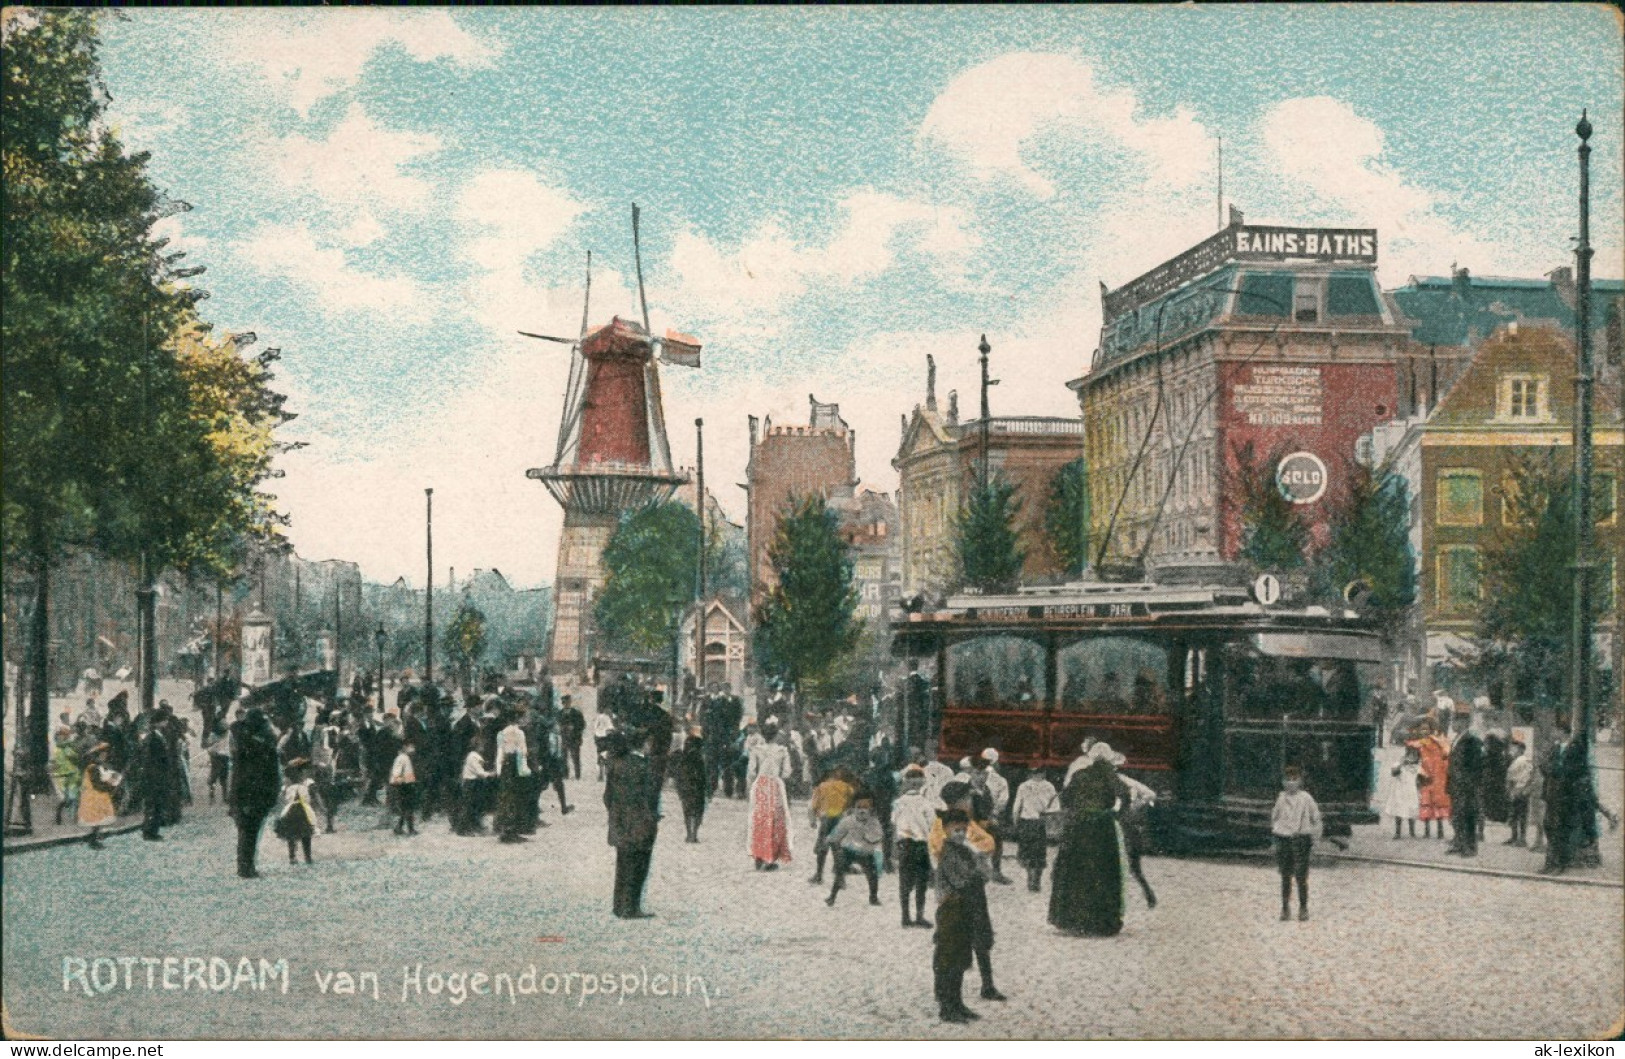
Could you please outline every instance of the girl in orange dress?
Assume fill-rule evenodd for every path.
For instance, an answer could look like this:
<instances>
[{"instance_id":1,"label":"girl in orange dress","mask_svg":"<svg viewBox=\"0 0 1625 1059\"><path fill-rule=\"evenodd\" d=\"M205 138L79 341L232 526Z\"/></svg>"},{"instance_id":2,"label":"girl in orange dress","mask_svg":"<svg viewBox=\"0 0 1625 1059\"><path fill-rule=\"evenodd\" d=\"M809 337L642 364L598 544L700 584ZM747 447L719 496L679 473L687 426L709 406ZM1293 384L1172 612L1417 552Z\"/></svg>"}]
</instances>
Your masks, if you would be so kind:
<instances>
[{"instance_id":1,"label":"girl in orange dress","mask_svg":"<svg viewBox=\"0 0 1625 1059\"><path fill-rule=\"evenodd\" d=\"M1450 817L1451 805L1447 791L1448 769L1448 748L1436 732L1431 721L1423 721L1417 728L1417 737L1405 744L1419 751L1422 785L1419 789L1419 805L1418 818L1424 822L1424 838L1432 837L1433 822L1437 821L1437 839L1444 839L1445 821Z\"/></svg>"}]
</instances>

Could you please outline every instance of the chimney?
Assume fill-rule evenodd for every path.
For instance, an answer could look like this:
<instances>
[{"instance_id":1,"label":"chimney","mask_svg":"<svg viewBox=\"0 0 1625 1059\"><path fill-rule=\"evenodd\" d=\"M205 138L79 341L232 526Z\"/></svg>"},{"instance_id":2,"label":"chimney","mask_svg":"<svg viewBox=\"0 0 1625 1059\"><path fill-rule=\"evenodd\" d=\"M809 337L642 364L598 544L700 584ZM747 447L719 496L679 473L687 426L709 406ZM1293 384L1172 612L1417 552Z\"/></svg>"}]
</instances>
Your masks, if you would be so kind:
<instances>
[{"instance_id":1,"label":"chimney","mask_svg":"<svg viewBox=\"0 0 1625 1059\"><path fill-rule=\"evenodd\" d=\"M748 416L749 446L752 452L757 445L759 422L758 418L753 415Z\"/></svg>"},{"instance_id":2,"label":"chimney","mask_svg":"<svg viewBox=\"0 0 1625 1059\"><path fill-rule=\"evenodd\" d=\"M906 415L900 414L900 440L906 437L908 429L908 418Z\"/></svg>"},{"instance_id":3,"label":"chimney","mask_svg":"<svg viewBox=\"0 0 1625 1059\"><path fill-rule=\"evenodd\" d=\"M1568 266L1560 266L1547 274L1549 280L1561 299L1571 307L1576 304L1577 290L1572 267Z\"/></svg>"},{"instance_id":4,"label":"chimney","mask_svg":"<svg viewBox=\"0 0 1625 1059\"><path fill-rule=\"evenodd\" d=\"M931 354L927 354L927 386L926 409L935 412L937 408L935 391L936 377L936 368L934 358Z\"/></svg>"},{"instance_id":5,"label":"chimney","mask_svg":"<svg viewBox=\"0 0 1625 1059\"><path fill-rule=\"evenodd\" d=\"M1238 227L1244 224L1244 215L1242 211L1233 204L1230 204L1228 209L1229 217L1229 226L1233 228Z\"/></svg>"},{"instance_id":6,"label":"chimney","mask_svg":"<svg viewBox=\"0 0 1625 1059\"><path fill-rule=\"evenodd\" d=\"M948 403L947 420L949 425L953 426L958 424L959 417L957 395L957 390L949 392L948 399Z\"/></svg>"},{"instance_id":7,"label":"chimney","mask_svg":"<svg viewBox=\"0 0 1625 1059\"><path fill-rule=\"evenodd\" d=\"M1471 277L1469 271L1466 267L1452 268L1452 285L1454 290L1458 295L1465 296L1469 290Z\"/></svg>"}]
</instances>

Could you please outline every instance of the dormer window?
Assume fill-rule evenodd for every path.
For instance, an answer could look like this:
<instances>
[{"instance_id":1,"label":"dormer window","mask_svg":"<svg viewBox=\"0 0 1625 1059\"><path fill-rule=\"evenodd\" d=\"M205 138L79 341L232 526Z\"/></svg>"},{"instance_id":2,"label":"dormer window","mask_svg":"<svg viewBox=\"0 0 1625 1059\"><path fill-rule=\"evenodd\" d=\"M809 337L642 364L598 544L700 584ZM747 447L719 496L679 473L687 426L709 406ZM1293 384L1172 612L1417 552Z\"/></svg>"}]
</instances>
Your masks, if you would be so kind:
<instances>
[{"instance_id":1,"label":"dormer window","mask_svg":"<svg viewBox=\"0 0 1625 1059\"><path fill-rule=\"evenodd\" d=\"M1314 323L1320 320L1320 299L1321 286L1317 278L1300 277L1295 285L1293 318L1296 323Z\"/></svg>"},{"instance_id":2,"label":"dormer window","mask_svg":"<svg viewBox=\"0 0 1625 1059\"><path fill-rule=\"evenodd\" d=\"M1520 374L1501 375L1497 417L1504 420L1543 421L1549 418L1548 401L1549 393L1548 376L1541 374Z\"/></svg>"}]
</instances>

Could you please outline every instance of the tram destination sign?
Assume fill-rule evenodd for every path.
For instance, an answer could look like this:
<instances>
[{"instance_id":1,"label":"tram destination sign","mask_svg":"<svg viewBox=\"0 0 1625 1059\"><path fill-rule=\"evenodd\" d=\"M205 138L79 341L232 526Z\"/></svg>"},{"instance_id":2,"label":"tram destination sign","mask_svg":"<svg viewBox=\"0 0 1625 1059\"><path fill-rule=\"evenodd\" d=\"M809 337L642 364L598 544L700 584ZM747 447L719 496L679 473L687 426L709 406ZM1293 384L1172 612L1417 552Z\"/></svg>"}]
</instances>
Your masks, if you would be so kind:
<instances>
[{"instance_id":1,"label":"tram destination sign","mask_svg":"<svg viewBox=\"0 0 1625 1059\"><path fill-rule=\"evenodd\" d=\"M1025 622L1051 620L1149 617L1151 612L1145 602L1064 603L1024 606L1001 606L968 608L964 614L964 620L990 622Z\"/></svg>"},{"instance_id":2,"label":"tram destination sign","mask_svg":"<svg viewBox=\"0 0 1625 1059\"><path fill-rule=\"evenodd\" d=\"M1312 261L1316 263L1374 265L1377 259L1377 230L1369 229L1233 225L1119 288L1102 294L1103 317L1108 322L1206 274L1230 262L1261 261Z\"/></svg>"}]
</instances>

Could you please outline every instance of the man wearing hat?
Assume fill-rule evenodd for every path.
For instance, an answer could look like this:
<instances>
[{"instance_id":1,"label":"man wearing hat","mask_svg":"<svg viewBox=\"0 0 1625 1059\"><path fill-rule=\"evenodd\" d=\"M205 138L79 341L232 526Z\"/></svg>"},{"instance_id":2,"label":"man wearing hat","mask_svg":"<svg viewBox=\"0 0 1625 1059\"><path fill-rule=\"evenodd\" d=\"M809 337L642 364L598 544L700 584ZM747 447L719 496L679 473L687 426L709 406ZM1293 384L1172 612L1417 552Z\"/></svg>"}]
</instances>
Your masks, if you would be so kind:
<instances>
[{"instance_id":1,"label":"man wearing hat","mask_svg":"<svg viewBox=\"0 0 1625 1059\"><path fill-rule=\"evenodd\" d=\"M994 938L986 897L985 880L978 860L969 845L969 816L963 809L951 808L941 815L946 834L937 869L938 904L933 963L936 996L942 1021L963 1023L980 1017L962 1003L963 977L975 958L983 976L982 998L1001 1001L1005 998L992 983L990 952Z\"/></svg>"},{"instance_id":2,"label":"man wearing hat","mask_svg":"<svg viewBox=\"0 0 1625 1059\"><path fill-rule=\"evenodd\" d=\"M675 772L675 782L684 817L686 831L685 842L699 843L698 830L702 822L710 792L707 763L709 747L702 728L696 725L689 728L687 738L678 756Z\"/></svg>"},{"instance_id":3,"label":"man wearing hat","mask_svg":"<svg viewBox=\"0 0 1625 1059\"><path fill-rule=\"evenodd\" d=\"M655 809L659 781L642 747L634 745L625 733L613 732L602 741L606 756L606 778L603 798L608 814L608 844L616 848L613 906L614 916L625 919L643 919L652 916L642 909L643 892L647 879L658 829L658 817Z\"/></svg>"},{"instance_id":4,"label":"man wearing hat","mask_svg":"<svg viewBox=\"0 0 1625 1059\"><path fill-rule=\"evenodd\" d=\"M277 748L277 737L263 710L254 706L244 718L233 725L233 766L230 776L229 803L238 830L237 867L239 878L258 878L255 862L259 837L265 819L277 803L279 794Z\"/></svg>"}]
</instances>

